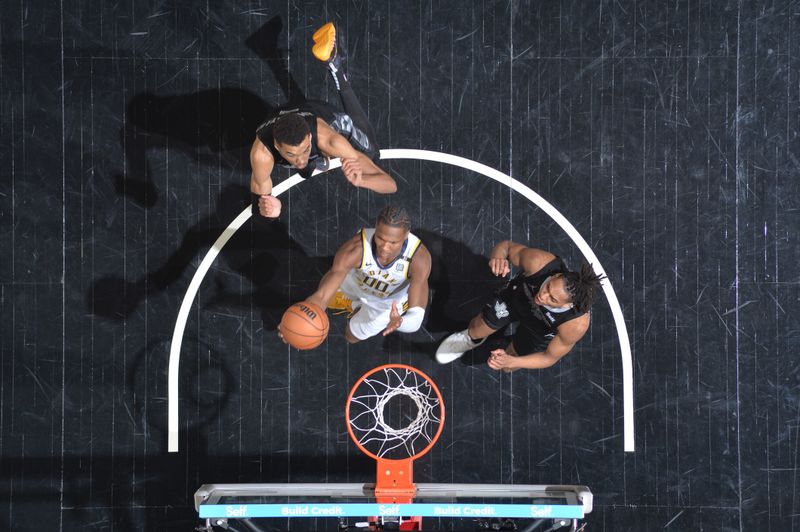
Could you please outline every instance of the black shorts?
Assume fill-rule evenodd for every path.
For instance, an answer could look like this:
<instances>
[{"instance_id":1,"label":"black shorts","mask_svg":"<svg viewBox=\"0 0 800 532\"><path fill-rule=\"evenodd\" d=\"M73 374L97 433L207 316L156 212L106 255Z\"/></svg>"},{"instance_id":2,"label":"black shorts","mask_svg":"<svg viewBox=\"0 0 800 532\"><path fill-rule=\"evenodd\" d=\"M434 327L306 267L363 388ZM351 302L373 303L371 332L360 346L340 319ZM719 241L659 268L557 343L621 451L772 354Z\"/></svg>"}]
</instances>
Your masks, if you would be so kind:
<instances>
[{"instance_id":1,"label":"black shorts","mask_svg":"<svg viewBox=\"0 0 800 532\"><path fill-rule=\"evenodd\" d=\"M517 353L523 355L544 351L554 335L544 334L534 329L513 310L513 305L509 304L508 298L510 294L505 290L501 290L493 295L484 306L481 313L483 319L487 325L493 329L497 330L514 323L519 324L511 340Z\"/></svg>"},{"instance_id":2,"label":"black shorts","mask_svg":"<svg viewBox=\"0 0 800 532\"><path fill-rule=\"evenodd\" d=\"M342 113L336 107L324 101L318 100L307 100L296 106L302 111L310 112L320 118L329 125L335 118L337 113Z\"/></svg>"}]
</instances>

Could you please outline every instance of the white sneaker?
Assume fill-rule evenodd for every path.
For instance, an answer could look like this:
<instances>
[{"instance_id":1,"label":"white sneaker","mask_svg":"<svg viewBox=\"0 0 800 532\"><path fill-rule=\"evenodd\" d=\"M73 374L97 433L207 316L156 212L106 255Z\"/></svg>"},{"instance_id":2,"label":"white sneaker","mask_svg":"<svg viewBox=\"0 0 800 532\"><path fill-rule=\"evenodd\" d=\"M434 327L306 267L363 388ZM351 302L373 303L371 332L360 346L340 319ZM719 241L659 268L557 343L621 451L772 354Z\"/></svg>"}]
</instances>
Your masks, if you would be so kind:
<instances>
[{"instance_id":1,"label":"white sneaker","mask_svg":"<svg viewBox=\"0 0 800 532\"><path fill-rule=\"evenodd\" d=\"M445 338L436 351L436 361L441 364L446 364L454 361L461 357L464 353L482 344L487 339L483 338L478 342L473 342L468 334L468 330L457 332Z\"/></svg>"}]
</instances>

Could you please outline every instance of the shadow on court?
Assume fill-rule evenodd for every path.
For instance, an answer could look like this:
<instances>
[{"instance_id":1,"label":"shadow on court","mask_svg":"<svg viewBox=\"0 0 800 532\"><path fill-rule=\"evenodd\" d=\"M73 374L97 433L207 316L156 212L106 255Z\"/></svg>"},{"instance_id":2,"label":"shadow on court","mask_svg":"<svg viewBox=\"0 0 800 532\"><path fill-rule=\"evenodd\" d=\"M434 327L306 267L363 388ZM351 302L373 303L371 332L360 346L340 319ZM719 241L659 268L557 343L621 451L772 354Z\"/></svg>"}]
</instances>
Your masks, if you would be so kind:
<instances>
[{"instance_id":1,"label":"shadow on court","mask_svg":"<svg viewBox=\"0 0 800 532\"><path fill-rule=\"evenodd\" d=\"M165 340L148 343L125 369L126 381L93 407L92 415L70 415L63 429L67 447L62 455L33 455L0 459L0 499L14 503L14 512L0 513L0 530L49 530L61 527L65 530L176 531L192 530L201 523L193 506L193 493L204 483L255 483L314 482L331 478L365 482L375 477L374 462L363 454L327 454L323 445L317 450L297 450L302 445L289 445L287 424L266 427L268 434L260 436L255 423L242 433L238 423L228 424L230 413L241 407L240 381L229 355L198 341L186 340L185 351L189 354L179 374L180 410L179 453L167 453L166 369L170 342ZM268 441L261 447L259 436ZM270 408L286 406L269 403Z\"/></svg>"},{"instance_id":2,"label":"shadow on court","mask_svg":"<svg viewBox=\"0 0 800 532\"><path fill-rule=\"evenodd\" d=\"M274 330L283 312L297 296L292 293L303 294L313 292L318 281L331 264L331 257L310 257L289 235L284 223L253 216L228 242L220 253L220 258L231 270L247 280L254 289L249 292L236 290L228 285L241 284L238 280L229 279L225 272L215 269L206 281L213 284L203 303L205 308L226 307L255 307L261 310L265 329ZM138 279L127 279L117 276L106 276L95 281L87 293L86 304L94 315L122 321L136 311L147 297L164 291L183 278L189 269L193 274L199 261L211 247L227 226L250 200L249 190L242 186L230 185L221 192L215 213L194 225L184 236L179 247L162 265ZM286 279L304 279L288 286Z\"/></svg>"},{"instance_id":3,"label":"shadow on court","mask_svg":"<svg viewBox=\"0 0 800 532\"><path fill-rule=\"evenodd\" d=\"M450 333L465 329L473 317L479 313L486 299L496 290L504 286L508 279L501 279L493 276L488 267L488 257L475 253L463 243L422 228L412 230L429 250L432 257L432 266L429 284L431 294L425 322L421 330L410 335L394 334L384 338L384 346L387 350L423 354L432 359L441 340ZM490 350L495 349L499 345L506 346L508 341L503 337L505 330L499 330L486 343L462 357L458 363L469 365L479 365L486 362Z\"/></svg>"},{"instance_id":4,"label":"shadow on court","mask_svg":"<svg viewBox=\"0 0 800 532\"><path fill-rule=\"evenodd\" d=\"M114 176L115 190L140 205L149 209L157 203L159 195L148 156L152 150L169 148L191 154L199 163L217 167L224 160L224 166L239 170L249 168L249 152L257 127L274 108L252 92L236 88L222 88L183 95L162 96L150 93L135 95L127 104L125 125L119 133L127 168ZM242 294L230 288L221 276L215 277L210 305L256 306L263 310L264 326L273 331L280 318L276 311L290 305L290 298L284 282L278 282L281 261L296 257L292 273L295 278L319 278L326 270L319 271L318 265L329 261L308 257L289 237L284 224L254 216L245 228L237 232L221 253L222 258L256 287L252 293ZM122 321L139 309L145 297L159 293L178 281L197 257L211 246L227 226L251 200L249 189L244 185L228 185L220 194L215 212L192 227L184 236L179 247L160 267L137 279L108 276L95 280L85 297L87 306L94 315ZM281 16L274 16L244 40L248 47L266 63L290 104L306 98L288 70L288 51L278 47L283 25Z\"/></svg>"},{"instance_id":5,"label":"shadow on court","mask_svg":"<svg viewBox=\"0 0 800 532\"><path fill-rule=\"evenodd\" d=\"M257 127L272 110L271 106L251 92L236 88L223 88L184 95L162 96L150 93L135 95L127 105L125 126L120 130L120 139L127 168L114 176L114 185L117 192L146 208L156 206L160 194L155 183L162 180L160 176L155 176L147 155L154 150L177 150L191 155L198 163L213 166L221 164L224 168L245 169L249 167L249 151Z\"/></svg>"},{"instance_id":6,"label":"shadow on court","mask_svg":"<svg viewBox=\"0 0 800 532\"><path fill-rule=\"evenodd\" d=\"M154 531L191 531L201 523L194 508L193 493L205 483L286 482L288 475L259 475L260 466L267 463L272 470L289 471L290 464L302 463L307 470L324 471L343 479L349 471L351 477L366 480L374 477L374 460L354 456L331 456L327 457L295 455L291 457L242 455L210 456L191 450L177 454L162 454L145 457L120 454L73 457L66 457L63 462L64 480L63 496L60 490L61 474L53 475L49 457L29 457L3 460L0 466L6 474L0 475L0 495L6 502L13 499L15 510L13 518L7 514L0 517L0 527L5 530L35 530L33 523L38 523L38 530L57 530L61 503L64 530L117 530L127 532ZM12 472L26 471L24 480L19 480ZM183 439L194 439L196 434L182 434ZM274 525L281 526L281 521L273 521Z\"/></svg>"},{"instance_id":7,"label":"shadow on court","mask_svg":"<svg viewBox=\"0 0 800 532\"><path fill-rule=\"evenodd\" d=\"M349 479L337 481L364 482L374 479L375 462L362 454L327 453L323 445L302 451L302 443L290 445L286 423L266 428L267 433L261 435L256 424L250 424L243 433L238 424L219 423L230 411L241 407L240 381L229 355L199 341L186 340L187 359L179 372L180 412L179 453L167 454L166 365L170 343L167 339L150 343L138 352L127 368L125 386L96 407L90 426L88 415L65 425L65 440L72 443L75 455L68 450L63 456L30 456L0 460L0 498L14 502L14 516L0 514L0 530L38 529L26 523L38 523L40 529L58 528L40 525L62 521L64 530L193 530L200 522L194 509L192 496L201 485L209 483L250 483L319 482L328 479ZM117 418L112 417L110 404L116 404ZM286 407L281 404L268 403L272 409ZM92 441L102 434L102 446ZM102 453L92 452L95 446L105 449Z\"/></svg>"},{"instance_id":8,"label":"shadow on court","mask_svg":"<svg viewBox=\"0 0 800 532\"><path fill-rule=\"evenodd\" d=\"M242 171L249 168L249 153L257 128L276 107L253 92L236 87L223 87L179 95L161 95L148 92L137 94L127 104L123 127L120 131L120 143L124 152L125 170L114 175L114 183L117 193L127 197L140 206L151 208L157 204L160 194L155 183L161 180L155 176L147 154L155 150L178 150L193 156L198 163L217 166L222 162L224 167ZM288 70L288 51L279 48L278 43L283 27L281 16L274 16L244 41L249 48L266 63L284 93L288 103L302 101L305 97Z\"/></svg>"}]
</instances>

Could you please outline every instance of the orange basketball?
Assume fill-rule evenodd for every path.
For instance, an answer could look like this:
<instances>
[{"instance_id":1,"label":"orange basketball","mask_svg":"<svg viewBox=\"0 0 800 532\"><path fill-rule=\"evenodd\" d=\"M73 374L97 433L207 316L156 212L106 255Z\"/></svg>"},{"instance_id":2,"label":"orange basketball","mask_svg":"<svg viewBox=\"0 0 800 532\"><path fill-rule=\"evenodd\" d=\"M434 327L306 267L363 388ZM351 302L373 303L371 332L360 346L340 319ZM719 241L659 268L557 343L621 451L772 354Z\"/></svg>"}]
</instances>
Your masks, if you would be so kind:
<instances>
[{"instance_id":1,"label":"orange basketball","mask_svg":"<svg viewBox=\"0 0 800 532\"><path fill-rule=\"evenodd\" d=\"M329 328L329 321L325 310L314 304L306 301L302 301L294 304L285 311L281 320L280 329L282 336L289 344L298 349L303 350L313 349L321 344L327 336Z\"/></svg>"}]
</instances>

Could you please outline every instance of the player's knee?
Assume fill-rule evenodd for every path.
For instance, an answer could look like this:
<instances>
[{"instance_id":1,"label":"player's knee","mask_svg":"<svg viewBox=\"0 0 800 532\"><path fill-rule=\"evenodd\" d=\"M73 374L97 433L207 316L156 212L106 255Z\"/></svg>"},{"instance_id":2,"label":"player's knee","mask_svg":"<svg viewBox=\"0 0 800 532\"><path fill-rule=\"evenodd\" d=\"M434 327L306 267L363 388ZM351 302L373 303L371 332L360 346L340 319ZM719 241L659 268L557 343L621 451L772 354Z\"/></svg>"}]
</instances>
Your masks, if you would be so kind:
<instances>
[{"instance_id":1,"label":"player's knee","mask_svg":"<svg viewBox=\"0 0 800 532\"><path fill-rule=\"evenodd\" d=\"M489 335L494 329L487 324L480 313L471 320L469 326L469 330L470 336L474 339L482 338Z\"/></svg>"},{"instance_id":2,"label":"player's knee","mask_svg":"<svg viewBox=\"0 0 800 532\"><path fill-rule=\"evenodd\" d=\"M345 338L348 343L353 344L360 342L360 340L354 336L350 329L349 325L345 332Z\"/></svg>"}]
</instances>

